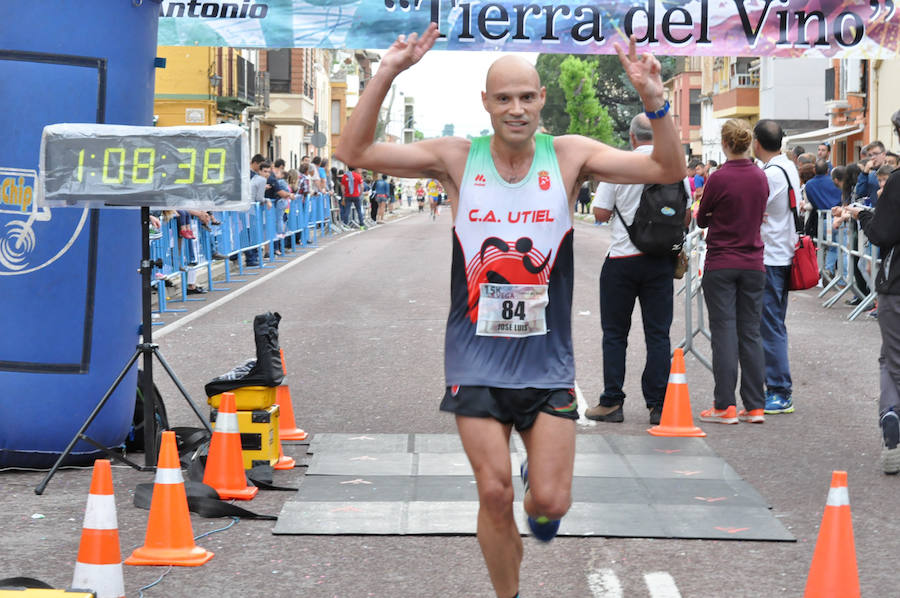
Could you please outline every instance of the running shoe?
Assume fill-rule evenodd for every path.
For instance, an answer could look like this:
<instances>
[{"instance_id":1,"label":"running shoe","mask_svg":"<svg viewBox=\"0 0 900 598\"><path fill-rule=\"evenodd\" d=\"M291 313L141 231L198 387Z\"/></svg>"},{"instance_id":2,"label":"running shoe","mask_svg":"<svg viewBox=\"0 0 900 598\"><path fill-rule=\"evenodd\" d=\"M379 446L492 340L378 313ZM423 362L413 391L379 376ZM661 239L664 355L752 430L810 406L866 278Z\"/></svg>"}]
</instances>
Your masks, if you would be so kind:
<instances>
[{"instance_id":1,"label":"running shoe","mask_svg":"<svg viewBox=\"0 0 900 598\"><path fill-rule=\"evenodd\" d=\"M534 538L546 543L551 541L557 534L560 524L560 520L551 520L543 515L533 519L526 511L527 522ZM520 467L520 474L522 479L526 495L529 490L528 473L528 463L526 457L523 461Z\"/></svg>"},{"instance_id":2,"label":"running shoe","mask_svg":"<svg viewBox=\"0 0 900 598\"><path fill-rule=\"evenodd\" d=\"M795 409L792 402L792 398L790 395L786 396L776 393L771 393L767 392L765 411L766 414L772 414L793 413Z\"/></svg>"},{"instance_id":3,"label":"running shoe","mask_svg":"<svg viewBox=\"0 0 900 598\"><path fill-rule=\"evenodd\" d=\"M883 443L881 458L882 466L884 474L894 475L900 472L900 433L900 417L892 410L885 413L881 418L880 424L882 429Z\"/></svg>"},{"instance_id":4,"label":"running shoe","mask_svg":"<svg viewBox=\"0 0 900 598\"><path fill-rule=\"evenodd\" d=\"M723 410L712 408L701 412L700 416L700 420L704 422L727 424L736 424L740 421L737 416L736 407L732 405Z\"/></svg>"},{"instance_id":5,"label":"running shoe","mask_svg":"<svg viewBox=\"0 0 900 598\"><path fill-rule=\"evenodd\" d=\"M765 418L764 409L755 409L750 411L742 410L738 413L738 419L743 422L750 423L765 423Z\"/></svg>"}]
</instances>

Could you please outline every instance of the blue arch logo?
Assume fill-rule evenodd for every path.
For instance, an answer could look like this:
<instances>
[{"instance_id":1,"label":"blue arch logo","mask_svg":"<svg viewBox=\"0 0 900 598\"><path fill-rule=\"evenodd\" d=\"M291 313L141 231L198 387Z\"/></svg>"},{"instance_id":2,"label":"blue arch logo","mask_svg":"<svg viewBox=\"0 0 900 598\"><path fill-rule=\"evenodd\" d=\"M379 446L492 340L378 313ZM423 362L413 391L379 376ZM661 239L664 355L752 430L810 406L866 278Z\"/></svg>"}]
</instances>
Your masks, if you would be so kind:
<instances>
[{"instance_id":1,"label":"blue arch logo","mask_svg":"<svg viewBox=\"0 0 900 598\"><path fill-rule=\"evenodd\" d=\"M81 209L79 218L65 218L66 224L62 226L60 221L53 222L53 213L48 206L39 206L39 179L35 170L12 168L0 168L0 276L23 275L32 273L48 266L60 258L70 249L84 229L88 214L88 209Z\"/></svg>"}]
</instances>

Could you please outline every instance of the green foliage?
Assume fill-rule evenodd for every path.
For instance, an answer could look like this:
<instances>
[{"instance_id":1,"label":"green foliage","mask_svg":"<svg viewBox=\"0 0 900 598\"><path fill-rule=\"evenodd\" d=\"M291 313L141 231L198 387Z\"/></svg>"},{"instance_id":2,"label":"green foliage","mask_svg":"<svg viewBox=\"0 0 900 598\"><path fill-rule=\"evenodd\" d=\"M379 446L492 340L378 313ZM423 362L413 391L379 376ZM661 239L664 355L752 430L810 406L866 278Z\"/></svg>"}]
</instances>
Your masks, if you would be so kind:
<instances>
[{"instance_id":1,"label":"green foliage","mask_svg":"<svg viewBox=\"0 0 900 598\"><path fill-rule=\"evenodd\" d=\"M541 120L545 129L552 135L561 135L567 132L569 124L569 117L566 111L566 100L563 90L558 84L560 73L560 65L568 55L562 54L540 54L537 59L536 67L543 85L546 89L545 104L541 112Z\"/></svg>"},{"instance_id":2,"label":"green foliage","mask_svg":"<svg viewBox=\"0 0 900 598\"><path fill-rule=\"evenodd\" d=\"M563 91L566 102L566 112L569 117L568 133L584 135L606 143L614 143L613 122L605 106L601 105L597 96L597 74L596 63L573 56L567 56L560 65L559 84Z\"/></svg>"},{"instance_id":3,"label":"green foliage","mask_svg":"<svg viewBox=\"0 0 900 598\"><path fill-rule=\"evenodd\" d=\"M613 145L628 147L628 130L632 116L643 110L640 99L623 70L617 55L579 55L582 60L596 65L596 93L600 105L606 108L612 121L613 135ZM546 102L541 114L542 123L548 132L555 135L565 134L569 129L569 115L566 108L566 98L562 88L558 83L561 75L560 66L571 55L561 54L539 54L536 66L542 82L547 89ZM659 57L662 69L661 74L664 81L672 77L676 72L676 60L672 57Z\"/></svg>"},{"instance_id":4,"label":"green foliage","mask_svg":"<svg viewBox=\"0 0 900 598\"><path fill-rule=\"evenodd\" d=\"M415 130L414 133L414 137L415 141L420 141L424 139L425 137L424 133L419 130Z\"/></svg>"}]
</instances>

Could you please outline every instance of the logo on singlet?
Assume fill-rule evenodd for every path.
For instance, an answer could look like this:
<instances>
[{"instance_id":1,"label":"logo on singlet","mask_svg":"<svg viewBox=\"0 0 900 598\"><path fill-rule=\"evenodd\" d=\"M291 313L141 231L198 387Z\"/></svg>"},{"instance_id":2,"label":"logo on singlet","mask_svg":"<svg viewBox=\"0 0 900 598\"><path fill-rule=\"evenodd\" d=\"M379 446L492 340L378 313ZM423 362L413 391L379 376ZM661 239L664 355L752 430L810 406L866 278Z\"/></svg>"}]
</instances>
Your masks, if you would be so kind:
<instances>
[{"instance_id":1,"label":"logo on singlet","mask_svg":"<svg viewBox=\"0 0 900 598\"><path fill-rule=\"evenodd\" d=\"M538 177L539 187L541 190L546 191L550 189L551 183L550 176L548 171L543 170L538 173Z\"/></svg>"},{"instance_id":2,"label":"logo on singlet","mask_svg":"<svg viewBox=\"0 0 900 598\"><path fill-rule=\"evenodd\" d=\"M477 186L482 187L486 186L486 177L482 174L478 174L477 176L476 174L474 185Z\"/></svg>"}]
</instances>

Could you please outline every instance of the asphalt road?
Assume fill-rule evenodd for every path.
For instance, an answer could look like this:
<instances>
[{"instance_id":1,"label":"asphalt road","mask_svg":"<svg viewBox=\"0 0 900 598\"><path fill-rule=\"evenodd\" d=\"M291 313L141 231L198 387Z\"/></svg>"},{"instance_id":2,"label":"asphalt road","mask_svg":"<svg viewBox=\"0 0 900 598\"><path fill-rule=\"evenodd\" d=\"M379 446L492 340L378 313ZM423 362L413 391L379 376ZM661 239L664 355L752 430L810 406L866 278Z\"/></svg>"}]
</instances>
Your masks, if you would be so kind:
<instances>
[{"instance_id":1,"label":"asphalt road","mask_svg":"<svg viewBox=\"0 0 900 598\"><path fill-rule=\"evenodd\" d=\"M559 538L547 546L526 538L521 587L523 597L746 597L802 595L833 469L847 469L862 595L869 597L897 596L893 558L900 548L896 501L900 480L880 473L877 422L877 359L880 337L875 321L846 322L847 307L822 308L812 292L791 293L788 321L797 413L770 417L763 426L705 426L708 444L769 501L774 513L799 540L795 543L583 538ZM450 211L435 221L413 212L368 231L323 239L321 247L232 287L231 293L212 295L157 330L162 351L192 395L202 401L205 382L253 354L252 318L270 309L284 316L279 330L299 425L311 433L453 433L453 419L437 410L443 387L443 329L449 301ZM273 536L269 521L242 521L232 528L197 541L217 555L200 568L175 568L145 596L253 596L363 597L492 596L489 582L475 537ZM90 470L67 469L56 475L42 497L32 491L43 474L32 472L0 472L0 577L29 574L62 588L70 583L90 479ZM608 228L576 222L576 275L573 314L578 386L592 405L603 386L597 280L608 240ZM647 419L640 393L643 342L637 309L629 351L625 424L578 425L580 434L645 434ZM147 513L130 505L135 484L152 480L152 474L114 467L122 556L143 543ZM697 360L687 357L687 373L694 414L711 405L712 376ZM174 425L194 425L193 416L170 382L156 375ZM163 573L165 568L125 567L125 583L129 597ZM288 494L262 491L248 506L258 512L278 514ZM228 521L192 517L195 535L221 527ZM297 486L304 472L302 468L278 474L277 482ZM683 313L677 301L673 342L683 337ZM289 445L285 453L301 459L305 450Z\"/></svg>"}]
</instances>

